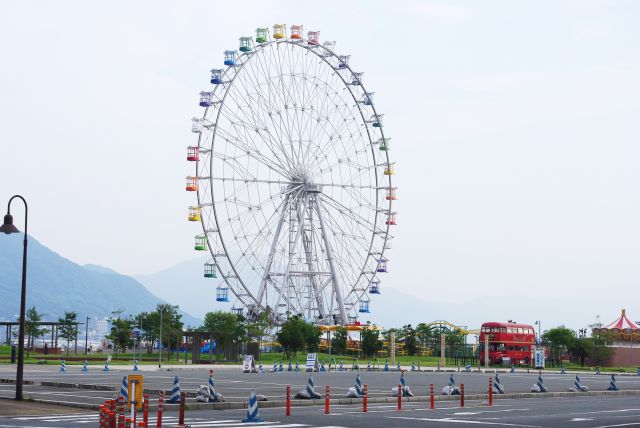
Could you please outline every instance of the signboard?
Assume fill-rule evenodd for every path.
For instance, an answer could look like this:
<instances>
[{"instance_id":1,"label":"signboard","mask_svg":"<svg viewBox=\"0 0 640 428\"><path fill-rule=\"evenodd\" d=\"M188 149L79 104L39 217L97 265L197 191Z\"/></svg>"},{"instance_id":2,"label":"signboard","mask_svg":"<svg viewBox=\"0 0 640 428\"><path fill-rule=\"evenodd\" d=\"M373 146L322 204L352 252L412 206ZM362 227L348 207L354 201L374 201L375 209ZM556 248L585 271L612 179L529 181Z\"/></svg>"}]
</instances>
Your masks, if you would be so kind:
<instances>
[{"instance_id":1,"label":"signboard","mask_svg":"<svg viewBox=\"0 0 640 428\"><path fill-rule=\"evenodd\" d=\"M306 367L305 371L308 372L313 372L318 370L317 354L315 353L308 353L306 363Z\"/></svg>"},{"instance_id":2,"label":"signboard","mask_svg":"<svg viewBox=\"0 0 640 428\"><path fill-rule=\"evenodd\" d=\"M130 405L135 399L136 408L141 410L143 406L143 394L144 386L143 375L139 374L130 374L128 377L128 396L130 400ZM132 394L132 389L135 382L135 394Z\"/></svg>"},{"instance_id":3,"label":"signboard","mask_svg":"<svg viewBox=\"0 0 640 428\"><path fill-rule=\"evenodd\" d=\"M255 372L255 365L253 355L245 355L244 359L243 368L243 373L248 373Z\"/></svg>"},{"instance_id":4,"label":"signboard","mask_svg":"<svg viewBox=\"0 0 640 428\"><path fill-rule=\"evenodd\" d=\"M540 347L536 347L534 350L534 358L535 368L538 369L544 369L545 367L545 359L544 348Z\"/></svg>"}]
</instances>

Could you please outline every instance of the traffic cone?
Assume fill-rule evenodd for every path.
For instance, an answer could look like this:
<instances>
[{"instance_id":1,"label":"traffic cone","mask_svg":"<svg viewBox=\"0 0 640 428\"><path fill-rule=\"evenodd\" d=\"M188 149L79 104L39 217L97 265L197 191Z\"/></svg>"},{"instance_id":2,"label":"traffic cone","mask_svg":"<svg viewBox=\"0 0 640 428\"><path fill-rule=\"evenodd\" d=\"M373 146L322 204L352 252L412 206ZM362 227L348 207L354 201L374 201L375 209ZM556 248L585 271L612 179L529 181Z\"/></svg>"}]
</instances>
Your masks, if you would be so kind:
<instances>
[{"instance_id":1,"label":"traffic cone","mask_svg":"<svg viewBox=\"0 0 640 428\"><path fill-rule=\"evenodd\" d=\"M510 368L510 373L515 373L515 365L512 365L511 370Z\"/></svg>"},{"instance_id":2,"label":"traffic cone","mask_svg":"<svg viewBox=\"0 0 640 428\"><path fill-rule=\"evenodd\" d=\"M542 392L546 392L548 391L546 387L544 385L543 380L541 376L542 375L539 375L538 380L536 384L539 388L541 393Z\"/></svg>"},{"instance_id":3,"label":"traffic cone","mask_svg":"<svg viewBox=\"0 0 640 428\"><path fill-rule=\"evenodd\" d=\"M360 397L364 395L364 391L362 383L359 374L357 374L355 382L355 386L356 394Z\"/></svg>"},{"instance_id":4,"label":"traffic cone","mask_svg":"<svg viewBox=\"0 0 640 428\"><path fill-rule=\"evenodd\" d=\"M465 370L466 372L470 372L471 370L471 365L467 363L465 366Z\"/></svg>"},{"instance_id":5,"label":"traffic cone","mask_svg":"<svg viewBox=\"0 0 640 428\"><path fill-rule=\"evenodd\" d=\"M263 422L263 420L259 418L259 410L258 401L256 396L255 391L252 391L250 395L248 405L246 418L241 421L244 423L252 423Z\"/></svg>"},{"instance_id":6,"label":"traffic cone","mask_svg":"<svg viewBox=\"0 0 640 428\"><path fill-rule=\"evenodd\" d=\"M277 362L274 361L272 370L273 372L277 372L278 371L277 368Z\"/></svg>"},{"instance_id":7,"label":"traffic cone","mask_svg":"<svg viewBox=\"0 0 640 428\"><path fill-rule=\"evenodd\" d=\"M576 375L574 382L574 388L579 392L584 391L584 388L582 384L578 375Z\"/></svg>"},{"instance_id":8,"label":"traffic cone","mask_svg":"<svg viewBox=\"0 0 640 428\"><path fill-rule=\"evenodd\" d=\"M310 398L314 398L316 394L315 391L314 383L313 378L312 376L309 376L308 381L306 388L306 390Z\"/></svg>"},{"instance_id":9,"label":"traffic cone","mask_svg":"<svg viewBox=\"0 0 640 428\"><path fill-rule=\"evenodd\" d=\"M108 372L109 370L109 364L108 360L106 360L104 365L103 372Z\"/></svg>"},{"instance_id":10,"label":"traffic cone","mask_svg":"<svg viewBox=\"0 0 640 428\"><path fill-rule=\"evenodd\" d=\"M399 361L398 361L396 369L399 371L401 370L401 366Z\"/></svg>"},{"instance_id":11,"label":"traffic cone","mask_svg":"<svg viewBox=\"0 0 640 428\"><path fill-rule=\"evenodd\" d=\"M389 371L389 365L388 361L389 360L385 361L384 371L387 372Z\"/></svg>"},{"instance_id":12,"label":"traffic cone","mask_svg":"<svg viewBox=\"0 0 640 428\"><path fill-rule=\"evenodd\" d=\"M172 389L170 399L167 401L171 403L176 403L180 402L180 388L178 376L175 376Z\"/></svg>"},{"instance_id":13,"label":"traffic cone","mask_svg":"<svg viewBox=\"0 0 640 428\"><path fill-rule=\"evenodd\" d=\"M457 388L453 375L454 374L451 374L449 380L448 386L450 386L456 388Z\"/></svg>"},{"instance_id":14,"label":"traffic cone","mask_svg":"<svg viewBox=\"0 0 640 428\"><path fill-rule=\"evenodd\" d=\"M298 372L300 371L299 363L297 360L295 366L295 371Z\"/></svg>"},{"instance_id":15,"label":"traffic cone","mask_svg":"<svg viewBox=\"0 0 640 428\"><path fill-rule=\"evenodd\" d=\"M291 361L288 364L288 366L287 371L289 372L293 371L293 367Z\"/></svg>"},{"instance_id":16,"label":"traffic cone","mask_svg":"<svg viewBox=\"0 0 640 428\"><path fill-rule=\"evenodd\" d=\"M133 371L135 372L139 371L137 360L134 360L134 364Z\"/></svg>"},{"instance_id":17,"label":"traffic cone","mask_svg":"<svg viewBox=\"0 0 640 428\"><path fill-rule=\"evenodd\" d=\"M411 371L415 371L416 369L416 367L415 362L412 362L411 367Z\"/></svg>"},{"instance_id":18,"label":"traffic cone","mask_svg":"<svg viewBox=\"0 0 640 428\"><path fill-rule=\"evenodd\" d=\"M82 372L88 372L88 367L87 362L88 361L84 360L83 365Z\"/></svg>"},{"instance_id":19,"label":"traffic cone","mask_svg":"<svg viewBox=\"0 0 640 428\"><path fill-rule=\"evenodd\" d=\"M128 401L128 380L127 376L124 376L122 381L121 386L119 393L119 397L123 397L124 402L127 403Z\"/></svg>"},{"instance_id":20,"label":"traffic cone","mask_svg":"<svg viewBox=\"0 0 640 428\"><path fill-rule=\"evenodd\" d=\"M213 380L213 376L211 373L209 376L208 382L209 402L218 402L218 397L216 393L214 384Z\"/></svg>"},{"instance_id":21,"label":"traffic cone","mask_svg":"<svg viewBox=\"0 0 640 428\"><path fill-rule=\"evenodd\" d=\"M320 366L320 372L325 372L326 370L325 366L323 361L321 361Z\"/></svg>"},{"instance_id":22,"label":"traffic cone","mask_svg":"<svg viewBox=\"0 0 640 428\"><path fill-rule=\"evenodd\" d=\"M566 374L566 368L563 366L561 369L560 374Z\"/></svg>"},{"instance_id":23,"label":"traffic cone","mask_svg":"<svg viewBox=\"0 0 640 428\"><path fill-rule=\"evenodd\" d=\"M280 361L278 369L279 372L283 372L283 363L284 362Z\"/></svg>"},{"instance_id":24,"label":"traffic cone","mask_svg":"<svg viewBox=\"0 0 640 428\"><path fill-rule=\"evenodd\" d=\"M264 371L263 364L261 363L259 363L258 369L259 373L264 373Z\"/></svg>"},{"instance_id":25,"label":"traffic cone","mask_svg":"<svg viewBox=\"0 0 640 428\"><path fill-rule=\"evenodd\" d=\"M372 362L368 361L367 366L367 371L371 371L372 369L371 363Z\"/></svg>"},{"instance_id":26,"label":"traffic cone","mask_svg":"<svg viewBox=\"0 0 640 428\"><path fill-rule=\"evenodd\" d=\"M66 368L66 364L64 360L61 360L61 364L59 369L59 373L60 372L66 373L67 369Z\"/></svg>"},{"instance_id":27,"label":"traffic cone","mask_svg":"<svg viewBox=\"0 0 640 428\"><path fill-rule=\"evenodd\" d=\"M342 361L340 361L339 367L339 371L345 371L344 365Z\"/></svg>"},{"instance_id":28,"label":"traffic cone","mask_svg":"<svg viewBox=\"0 0 640 428\"><path fill-rule=\"evenodd\" d=\"M614 374L611 374L611 377L609 386L607 389L607 390L612 391L618 391L619 389L617 386L615 376Z\"/></svg>"},{"instance_id":29,"label":"traffic cone","mask_svg":"<svg viewBox=\"0 0 640 428\"><path fill-rule=\"evenodd\" d=\"M496 373L495 376L493 384L493 388L494 392L500 394L504 394L504 388L500 381L498 373Z\"/></svg>"}]
</instances>

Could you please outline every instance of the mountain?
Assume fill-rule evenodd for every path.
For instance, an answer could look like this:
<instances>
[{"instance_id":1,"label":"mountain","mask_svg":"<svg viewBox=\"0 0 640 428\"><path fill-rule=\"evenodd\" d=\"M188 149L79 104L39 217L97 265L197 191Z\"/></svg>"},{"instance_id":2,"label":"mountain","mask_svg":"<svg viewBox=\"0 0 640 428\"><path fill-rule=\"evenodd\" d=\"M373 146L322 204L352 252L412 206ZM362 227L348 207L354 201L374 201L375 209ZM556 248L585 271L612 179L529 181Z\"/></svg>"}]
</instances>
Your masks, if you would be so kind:
<instances>
[{"instance_id":1,"label":"mountain","mask_svg":"<svg viewBox=\"0 0 640 428\"><path fill-rule=\"evenodd\" d=\"M215 289L222 279L209 279L203 277L203 265L206 258L187 261L150 275L133 275L136 279L146 286L150 292L168 301L174 302L183 309L199 317L203 317L206 312L217 310L224 310L229 311L234 302L232 296L229 303L216 302ZM446 306L436 302L427 302L416 296L382 284L382 295L372 295L370 306L371 310L370 314L360 313L360 321L368 321L384 327L411 324L415 325L421 322L427 322L439 319L446 319L447 315Z\"/></svg>"},{"instance_id":2,"label":"mountain","mask_svg":"<svg viewBox=\"0 0 640 428\"><path fill-rule=\"evenodd\" d=\"M151 293L180 306L180 308L198 317L203 318L206 312L221 310L229 311L233 303L233 299L230 295L230 303L216 301L216 288L220 283L221 279L203 278L203 265L206 258L187 261L161 271L147 275L133 275L133 277L145 286Z\"/></svg>"},{"instance_id":3,"label":"mountain","mask_svg":"<svg viewBox=\"0 0 640 428\"><path fill-rule=\"evenodd\" d=\"M131 277L119 274L110 269L94 265L81 266L61 256L40 243L34 237L29 237L27 268L27 307L35 306L40 313L46 314L43 318L47 320L53 320L63 316L65 311L78 311L80 321L87 316L107 317L115 310L123 309L125 315L135 315L143 311L153 310L157 304L166 302L152 294L141 284ZM0 237L0 314L0 319L15 320L19 311L22 262L22 234L5 235ZM199 325L201 321L187 313L183 313L183 322L190 325Z\"/></svg>"}]
</instances>

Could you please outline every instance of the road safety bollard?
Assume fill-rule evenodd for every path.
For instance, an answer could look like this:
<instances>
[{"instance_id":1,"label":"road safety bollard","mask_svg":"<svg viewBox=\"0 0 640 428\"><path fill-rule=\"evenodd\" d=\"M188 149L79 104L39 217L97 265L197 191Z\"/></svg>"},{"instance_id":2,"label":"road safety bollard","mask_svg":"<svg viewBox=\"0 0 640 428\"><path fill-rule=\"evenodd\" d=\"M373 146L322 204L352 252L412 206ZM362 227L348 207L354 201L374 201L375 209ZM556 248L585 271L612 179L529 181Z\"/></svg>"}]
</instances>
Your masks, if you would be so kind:
<instances>
[{"instance_id":1,"label":"road safety bollard","mask_svg":"<svg viewBox=\"0 0 640 428\"><path fill-rule=\"evenodd\" d=\"M145 427L147 427L148 423L148 409L149 395L144 393L143 398L143 422Z\"/></svg>"},{"instance_id":2,"label":"road safety bollard","mask_svg":"<svg viewBox=\"0 0 640 428\"><path fill-rule=\"evenodd\" d=\"M124 397L120 396L119 398L118 396L118 428L124 428L124 418L121 419L120 416L125 416L125 406Z\"/></svg>"},{"instance_id":3,"label":"road safety bollard","mask_svg":"<svg viewBox=\"0 0 640 428\"><path fill-rule=\"evenodd\" d=\"M402 410L402 397L403 393L402 386L401 384L398 384L398 390L397 388L398 395L397 393L398 398L397 405L397 410L400 411Z\"/></svg>"},{"instance_id":4,"label":"road safety bollard","mask_svg":"<svg viewBox=\"0 0 640 428\"><path fill-rule=\"evenodd\" d=\"M430 409L434 410L435 408L435 399L434 388L434 384L430 384Z\"/></svg>"},{"instance_id":5,"label":"road safety bollard","mask_svg":"<svg viewBox=\"0 0 640 428\"><path fill-rule=\"evenodd\" d=\"M132 427L131 426L132 422L132 418L130 417L126 417L125 420L125 424L126 428Z\"/></svg>"},{"instance_id":6,"label":"road safety bollard","mask_svg":"<svg viewBox=\"0 0 640 428\"><path fill-rule=\"evenodd\" d=\"M99 408L99 426L100 428L104 428L105 426L105 412L106 410L104 405L101 405Z\"/></svg>"},{"instance_id":7,"label":"road safety bollard","mask_svg":"<svg viewBox=\"0 0 640 428\"><path fill-rule=\"evenodd\" d=\"M363 386L363 412L366 413L367 411L367 405L368 395L367 386L365 383Z\"/></svg>"},{"instance_id":8,"label":"road safety bollard","mask_svg":"<svg viewBox=\"0 0 640 428\"><path fill-rule=\"evenodd\" d=\"M286 410L285 414L286 416L290 416L291 414L291 404L290 400L291 390L291 386L289 385L287 385L286 390Z\"/></svg>"},{"instance_id":9,"label":"road safety bollard","mask_svg":"<svg viewBox=\"0 0 640 428\"><path fill-rule=\"evenodd\" d=\"M157 420L157 428L161 428L162 426L163 405L164 392L160 390L159 397L158 407Z\"/></svg>"},{"instance_id":10,"label":"road safety bollard","mask_svg":"<svg viewBox=\"0 0 640 428\"><path fill-rule=\"evenodd\" d=\"M326 385L325 404L325 414L329 414L330 412L330 386L328 385Z\"/></svg>"},{"instance_id":11,"label":"road safety bollard","mask_svg":"<svg viewBox=\"0 0 640 428\"><path fill-rule=\"evenodd\" d=\"M186 396L186 392L182 391L180 394L180 396L179 419L177 427L180 428L184 428L185 426L185 421L184 423L185 415L185 408Z\"/></svg>"},{"instance_id":12,"label":"road safety bollard","mask_svg":"<svg viewBox=\"0 0 640 428\"><path fill-rule=\"evenodd\" d=\"M488 406L492 406L493 396L493 381L492 377L489 377L488 390Z\"/></svg>"},{"instance_id":13,"label":"road safety bollard","mask_svg":"<svg viewBox=\"0 0 640 428\"><path fill-rule=\"evenodd\" d=\"M465 395L464 388L464 383L461 383L460 386L460 407L464 407L464 393Z\"/></svg>"},{"instance_id":14,"label":"road safety bollard","mask_svg":"<svg viewBox=\"0 0 640 428\"><path fill-rule=\"evenodd\" d=\"M125 416L124 414L120 414L118 417L118 427L120 428L120 427L124 428L125 426Z\"/></svg>"}]
</instances>

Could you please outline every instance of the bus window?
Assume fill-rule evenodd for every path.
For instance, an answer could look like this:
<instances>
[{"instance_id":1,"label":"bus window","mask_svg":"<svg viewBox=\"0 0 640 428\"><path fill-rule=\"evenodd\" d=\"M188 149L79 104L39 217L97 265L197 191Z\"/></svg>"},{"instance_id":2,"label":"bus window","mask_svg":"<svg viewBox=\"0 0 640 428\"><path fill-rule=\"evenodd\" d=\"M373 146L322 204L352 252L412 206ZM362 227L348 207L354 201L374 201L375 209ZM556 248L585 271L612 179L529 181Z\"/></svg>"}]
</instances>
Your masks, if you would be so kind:
<instances>
[{"instance_id":1,"label":"bus window","mask_svg":"<svg viewBox=\"0 0 640 428\"><path fill-rule=\"evenodd\" d=\"M506 327L503 327L500 329L502 333L506 333L507 331Z\"/></svg>"}]
</instances>

